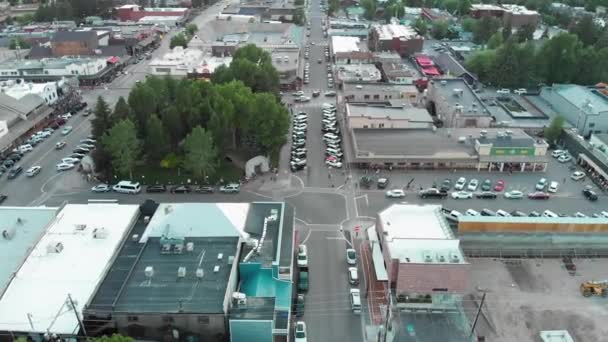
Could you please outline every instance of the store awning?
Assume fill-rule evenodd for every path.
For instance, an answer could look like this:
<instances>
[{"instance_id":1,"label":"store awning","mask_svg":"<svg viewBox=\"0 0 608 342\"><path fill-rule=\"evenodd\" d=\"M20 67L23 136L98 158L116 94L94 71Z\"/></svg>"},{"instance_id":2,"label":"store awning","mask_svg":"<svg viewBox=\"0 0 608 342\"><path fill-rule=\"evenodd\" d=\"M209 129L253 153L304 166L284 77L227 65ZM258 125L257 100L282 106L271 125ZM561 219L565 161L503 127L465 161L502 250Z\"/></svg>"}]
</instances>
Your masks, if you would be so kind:
<instances>
[{"instance_id":1,"label":"store awning","mask_svg":"<svg viewBox=\"0 0 608 342\"><path fill-rule=\"evenodd\" d=\"M107 62L111 64L115 64L119 62L120 60L120 58L116 56L112 56L107 59Z\"/></svg>"}]
</instances>

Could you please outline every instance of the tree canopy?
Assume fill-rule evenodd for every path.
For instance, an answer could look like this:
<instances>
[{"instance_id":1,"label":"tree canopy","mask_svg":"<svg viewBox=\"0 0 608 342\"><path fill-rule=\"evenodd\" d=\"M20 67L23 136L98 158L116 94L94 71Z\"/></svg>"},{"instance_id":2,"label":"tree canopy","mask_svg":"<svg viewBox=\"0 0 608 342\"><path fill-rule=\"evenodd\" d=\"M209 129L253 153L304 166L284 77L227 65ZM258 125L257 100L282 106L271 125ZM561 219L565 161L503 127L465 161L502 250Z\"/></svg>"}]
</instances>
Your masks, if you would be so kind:
<instances>
[{"instance_id":1,"label":"tree canopy","mask_svg":"<svg viewBox=\"0 0 608 342\"><path fill-rule=\"evenodd\" d=\"M554 118L553 119L548 127L546 127L544 131L544 135L550 145L555 145L561 134L564 122L564 118L560 116L558 116Z\"/></svg>"},{"instance_id":2,"label":"tree canopy","mask_svg":"<svg viewBox=\"0 0 608 342\"><path fill-rule=\"evenodd\" d=\"M120 121L111 128L102 138L102 144L111 157L113 167L117 174L122 175L131 175L139 156L140 149L141 145L136 133L135 125L128 119Z\"/></svg>"},{"instance_id":3,"label":"tree canopy","mask_svg":"<svg viewBox=\"0 0 608 342\"><path fill-rule=\"evenodd\" d=\"M205 179L214 172L217 166L217 161L218 153L215 147L212 135L200 126L196 126L188 136L186 137L184 145L185 152L184 167L192 173L197 179Z\"/></svg>"},{"instance_id":4,"label":"tree canopy","mask_svg":"<svg viewBox=\"0 0 608 342\"><path fill-rule=\"evenodd\" d=\"M189 40L185 34L179 33L172 37L171 36L170 44L170 48L172 49L177 46L181 46L185 48L186 48Z\"/></svg>"},{"instance_id":5,"label":"tree canopy","mask_svg":"<svg viewBox=\"0 0 608 342\"><path fill-rule=\"evenodd\" d=\"M268 52L261 49L253 44L250 44L237 50L229 67L221 66L215 69L213 76L213 83L226 83L235 80L241 81L255 92L269 92L277 95L279 91L279 77L278 73L272 64L271 56Z\"/></svg>"}]
</instances>

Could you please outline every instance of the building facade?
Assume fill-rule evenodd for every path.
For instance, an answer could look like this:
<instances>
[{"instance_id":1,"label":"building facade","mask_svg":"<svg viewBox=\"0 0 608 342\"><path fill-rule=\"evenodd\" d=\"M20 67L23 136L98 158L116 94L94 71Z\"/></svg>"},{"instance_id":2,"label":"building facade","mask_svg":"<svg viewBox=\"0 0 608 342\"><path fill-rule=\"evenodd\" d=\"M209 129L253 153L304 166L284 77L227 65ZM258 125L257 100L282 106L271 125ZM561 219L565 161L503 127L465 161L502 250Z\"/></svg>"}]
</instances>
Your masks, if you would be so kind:
<instances>
[{"instance_id":1,"label":"building facade","mask_svg":"<svg viewBox=\"0 0 608 342\"><path fill-rule=\"evenodd\" d=\"M433 121L426 108L421 108L415 107L409 104L389 106L358 104L346 104L346 110L347 124L349 129L367 128L392 129L432 129L433 125Z\"/></svg>"},{"instance_id":2,"label":"building facade","mask_svg":"<svg viewBox=\"0 0 608 342\"><path fill-rule=\"evenodd\" d=\"M95 51L99 47L97 33L94 31L61 31L56 33L55 33L51 40L51 48L53 56L70 56L95 55Z\"/></svg>"},{"instance_id":3,"label":"building facade","mask_svg":"<svg viewBox=\"0 0 608 342\"><path fill-rule=\"evenodd\" d=\"M375 51L396 51L400 56L405 57L422 51L423 39L414 29L408 26L397 24L388 24L386 25L375 25L370 29L369 46L370 50Z\"/></svg>"}]
</instances>

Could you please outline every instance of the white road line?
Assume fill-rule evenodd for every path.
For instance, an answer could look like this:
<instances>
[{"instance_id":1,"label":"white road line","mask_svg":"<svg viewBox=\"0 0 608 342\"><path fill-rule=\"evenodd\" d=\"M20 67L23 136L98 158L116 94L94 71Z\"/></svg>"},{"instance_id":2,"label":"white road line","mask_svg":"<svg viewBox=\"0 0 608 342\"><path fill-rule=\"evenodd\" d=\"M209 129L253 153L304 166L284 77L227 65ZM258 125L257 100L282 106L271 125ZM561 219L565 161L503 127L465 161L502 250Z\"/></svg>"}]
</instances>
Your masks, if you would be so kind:
<instances>
[{"instance_id":1,"label":"white road line","mask_svg":"<svg viewBox=\"0 0 608 342\"><path fill-rule=\"evenodd\" d=\"M305 225L310 225L310 224L302 219L296 217L295 220L296 221L298 221L304 224Z\"/></svg>"},{"instance_id":2,"label":"white road line","mask_svg":"<svg viewBox=\"0 0 608 342\"><path fill-rule=\"evenodd\" d=\"M49 182L60 176L64 174L64 172L60 172L55 175L51 176L45 183L44 182L40 189L40 192L44 194L46 191L44 189Z\"/></svg>"},{"instance_id":3,"label":"white road line","mask_svg":"<svg viewBox=\"0 0 608 342\"><path fill-rule=\"evenodd\" d=\"M303 239L305 240L302 240L301 244L305 244L310 237L312 232L312 230L309 230L309 231L305 238Z\"/></svg>"},{"instance_id":4,"label":"white road line","mask_svg":"<svg viewBox=\"0 0 608 342\"><path fill-rule=\"evenodd\" d=\"M269 199L273 199L272 196L270 196L264 195L254 191L248 190L244 190L244 191L255 195L261 197Z\"/></svg>"}]
</instances>

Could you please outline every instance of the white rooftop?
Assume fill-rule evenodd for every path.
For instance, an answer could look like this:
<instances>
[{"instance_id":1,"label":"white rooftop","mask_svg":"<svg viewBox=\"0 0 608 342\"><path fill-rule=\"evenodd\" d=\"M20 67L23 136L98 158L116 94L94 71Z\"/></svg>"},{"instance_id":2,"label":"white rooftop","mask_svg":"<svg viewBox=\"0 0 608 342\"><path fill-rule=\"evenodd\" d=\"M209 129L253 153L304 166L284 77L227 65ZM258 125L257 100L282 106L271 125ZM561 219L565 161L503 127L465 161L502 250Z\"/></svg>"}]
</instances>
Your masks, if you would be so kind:
<instances>
[{"instance_id":1,"label":"white rooftop","mask_svg":"<svg viewBox=\"0 0 608 342\"><path fill-rule=\"evenodd\" d=\"M501 11L505 9L500 6L492 4L472 4L471 7L472 10L492 10Z\"/></svg>"},{"instance_id":2,"label":"white rooftop","mask_svg":"<svg viewBox=\"0 0 608 342\"><path fill-rule=\"evenodd\" d=\"M241 235L244 229L250 204L246 203L162 203L158 208L154 215L151 219L146 230L142 235L140 242L144 242L151 237L160 237L164 236L170 238L203 237L227 237L232 236L237 237Z\"/></svg>"},{"instance_id":3,"label":"white rooftop","mask_svg":"<svg viewBox=\"0 0 608 342\"><path fill-rule=\"evenodd\" d=\"M512 4L503 4L502 7L504 8L508 11L515 14L532 15L538 15L537 11L527 9L525 6L518 5Z\"/></svg>"},{"instance_id":4,"label":"white rooftop","mask_svg":"<svg viewBox=\"0 0 608 342\"><path fill-rule=\"evenodd\" d=\"M543 342L574 342L574 340L571 336L567 330L546 330L540 332L540 336Z\"/></svg>"},{"instance_id":5,"label":"white rooftop","mask_svg":"<svg viewBox=\"0 0 608 342\"><path fill-rule=\"evenodd\" d=\"M332 49L333 53L349 52L356 51L360 51L359 45L360 39L356 37L340 36L331 36Z\"/></svg>"},{"instance_id":6,"label":"white rooftop","mask_svg":"<svg viewBox=\"0 0 608 342\"><path fill-rule=\"evenodd\" d=\"M418 36L417 32L409 26L397 24L388 24L384 25L379 25L375 26L375 29L378 33L380 40L390 40L394 38L401 38L410 39Z\"/></svg>"},{"instance_id":7,"label":"white rooftop","mask_svg":"<svg viewBox=\"0 0 608 342\"><path fill-rule=\"evenodd\" d=\"M68 204L59 213L18 271L0 300L0 330L5 331L34 332L38 333L50 331L59 334L71 334L78 330L78 322L70 305L65 301L70 294L79 312L90 299L99 283L103 278L110 261L138 214L139 205L101 204Z\"/></svg>"},{"instance_id":8,"label":"white rooftop","mask_svg":"<svg viewBox=\"0 0 608 342\"><path fill-rule=\"evenodd\" d=\"M442 213L440 205L425 205L395 204L379 213L379 218L382 224L384 237L390 254L390 258L399 260L403 263L456 263L450 260L450 256L457 256L459 264L465 262L459 246L459 240L454 238L450 227ZM430 260L426 259L430 256Z\"/></svg>"}]
</instances>

